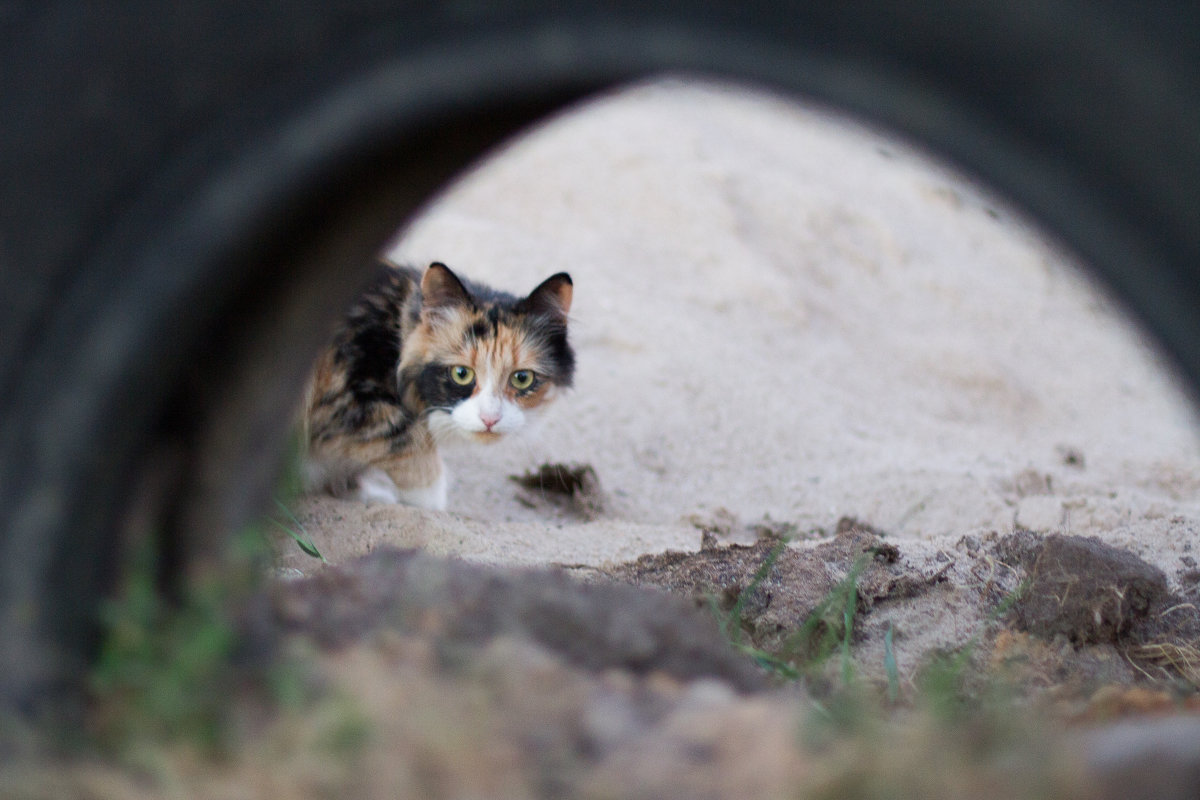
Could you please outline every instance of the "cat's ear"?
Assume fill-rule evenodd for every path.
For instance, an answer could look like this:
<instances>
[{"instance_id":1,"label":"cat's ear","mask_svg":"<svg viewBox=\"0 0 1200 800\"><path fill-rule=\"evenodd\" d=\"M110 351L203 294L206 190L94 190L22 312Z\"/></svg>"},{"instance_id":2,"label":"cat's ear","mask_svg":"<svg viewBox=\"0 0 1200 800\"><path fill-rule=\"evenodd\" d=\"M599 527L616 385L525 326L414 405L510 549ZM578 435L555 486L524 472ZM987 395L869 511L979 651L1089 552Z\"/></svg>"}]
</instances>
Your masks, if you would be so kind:
<instances>
[{"instance_id":1,"label":"cat's ear","mask_svg":"<svg viewBox=\"0 0 1200 800\"><path fill-rule=\"evenodd\" d=\"M470 294L460 280L445 264L434 261L425 272L421 281L422 309L446 308L456 306L471 306L473 302Z\"/></svg>"},{"instance_id":2,"label":"cat's ear","mask_svg":"<svg viewBox=\"0 0 1200 800\"><path fill-rule=\"evenodd\" d=\"M519 310L529 313L545 314L565 319L570 309L573 296L573 281L567 273L563 272L554 275L544 281L519 303Z\"/></svg>"}]
</instances>

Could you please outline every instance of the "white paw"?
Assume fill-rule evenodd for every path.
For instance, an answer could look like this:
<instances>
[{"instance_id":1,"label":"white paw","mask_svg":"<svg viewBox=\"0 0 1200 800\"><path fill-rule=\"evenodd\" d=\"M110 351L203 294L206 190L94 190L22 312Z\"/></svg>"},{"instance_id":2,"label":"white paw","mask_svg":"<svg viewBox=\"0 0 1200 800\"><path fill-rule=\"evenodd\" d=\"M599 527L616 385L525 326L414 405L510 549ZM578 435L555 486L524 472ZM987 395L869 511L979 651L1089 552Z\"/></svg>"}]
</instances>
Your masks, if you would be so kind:
<instances>
[{"instance_id":1,"label":"white paw","mask_svg":"<svg viewBox=\"0 0 1200 800\"><path fill-rule=\"evenodd\" d=\"M447 478L445 470L443 469L436 482L429 487L398 489L399 502L426 509L444 511L447 506Z\"/></svg>"},{"instance_id":2,"label":"white paw","mask_svg":"<svg viewBox=\"0 0 1200 800\"><path fill-rule=\"evenodd\" d=\"M388 504L394 504L404 502L402 494L390 477L383 470L376 468L369 468L357 475L354 496L359 500L367 504L379 503Z\"/></svg>"}]
</instances>

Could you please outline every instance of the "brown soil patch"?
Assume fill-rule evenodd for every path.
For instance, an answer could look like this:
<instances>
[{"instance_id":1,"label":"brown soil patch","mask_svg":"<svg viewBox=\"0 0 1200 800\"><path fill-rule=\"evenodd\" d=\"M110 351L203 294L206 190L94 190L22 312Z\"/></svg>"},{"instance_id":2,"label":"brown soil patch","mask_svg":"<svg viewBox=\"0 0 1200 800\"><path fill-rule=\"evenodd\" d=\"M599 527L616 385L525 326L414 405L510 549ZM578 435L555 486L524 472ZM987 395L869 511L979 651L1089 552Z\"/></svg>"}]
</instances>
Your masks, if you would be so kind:
<instances>
[{"instance_id":1,"label":"brown soil patch","mask_svg":"<svg viewBox=\"0 0 1200 800\"><path fill-rule=\"evenodd\" d=\"M519 475L512 475L508 478L525 490L517 495L518 501L530 508L537 508L547 503L561 507L578 517L586 520L595 519L603 513L605 507L604 494L595 470L590 464L571 464L547 463L539 466L536 470Z\"/></svg>"},{"instance_id":2,"label":"brown soil patch","mask_svg":"<svg viewBox=\"0 0 1200 800\"><path fill-rule=\"evenodd\" d=\"M778 652L819 608L834 589L853 572L856 585L856 610L862 614L883 601L919 596L945 577L945 569L928 574L900 562L898 546L885 541L875 528L846 517L838 522L834 539L804 550L789 547L786 540L777 537L777 528L760 528L759 540L753 544L718 546L714 542L697 553L670 552L659 555L646 555L633 562L601 571L612 579L643 586L656 586L691 595L700 601L711 599L719 611L735 614L737 626L748 634L754 646Z\"/></svg>"}]
</instances>

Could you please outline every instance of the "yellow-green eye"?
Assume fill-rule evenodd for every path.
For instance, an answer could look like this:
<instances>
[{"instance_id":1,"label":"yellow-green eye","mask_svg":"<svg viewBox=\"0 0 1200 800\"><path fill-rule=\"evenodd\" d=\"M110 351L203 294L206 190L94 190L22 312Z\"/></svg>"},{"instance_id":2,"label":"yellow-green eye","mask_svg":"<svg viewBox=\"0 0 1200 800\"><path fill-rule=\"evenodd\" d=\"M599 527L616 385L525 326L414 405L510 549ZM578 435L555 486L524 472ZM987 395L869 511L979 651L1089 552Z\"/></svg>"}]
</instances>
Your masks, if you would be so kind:
<instances>
[{"instance_id":1,"label":"yellow-green eye","mask_svg":"<svg viewBox=\"0 0 1200 800\"><path fill-rule=\"evenodd\" d=\"M527 370L520 370L513 373L510 378L510 383L516 390L524 390L529 388L534 382L534 372Z\"/></svg>"},{"instance_id":2,"label":"yellow-green eye","mask_svg":"<svg viewBox=\"0 0 1200 800\"><path fill-rule=\"evenodd\" d=\"M475 377L475 373L473 369L466 366L458 365L450 368L450 374L453 381L457 384L463 386L470 385L473 381Z\"/></svg>"}]
</instances>

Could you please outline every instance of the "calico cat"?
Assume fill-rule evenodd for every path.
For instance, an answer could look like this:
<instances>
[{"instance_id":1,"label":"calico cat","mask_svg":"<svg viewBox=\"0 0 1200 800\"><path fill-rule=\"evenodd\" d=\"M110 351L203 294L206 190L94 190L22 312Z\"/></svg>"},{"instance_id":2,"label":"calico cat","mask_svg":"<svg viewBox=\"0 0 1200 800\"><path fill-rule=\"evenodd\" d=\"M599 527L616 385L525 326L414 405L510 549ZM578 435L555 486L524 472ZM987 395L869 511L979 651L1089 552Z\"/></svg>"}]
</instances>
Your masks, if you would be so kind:
<instances>
[{"instance_id":1,"label":"calico cat","mask_svg":"<svg viewBox=\"0 0 1200 800\"><path fill-rule=\"evenodd\" d=\"M435 509L446 508L447 480L437 443L454 438L487 443L519 430L573 381L574 354L567 337L567 317L572 301L573 283L567 273L554 274L522 299L458 277L444 264L434 263L423 272L384 261L367 289L351 308L318 361L310 381L303 413L307 447L305 487L372 502L402 503Z\"/></svg>"}]
</instances>

